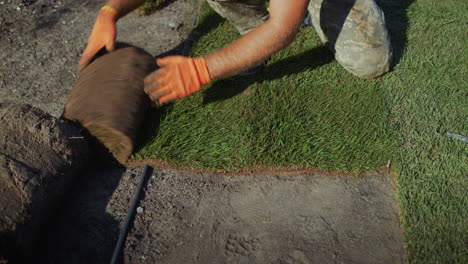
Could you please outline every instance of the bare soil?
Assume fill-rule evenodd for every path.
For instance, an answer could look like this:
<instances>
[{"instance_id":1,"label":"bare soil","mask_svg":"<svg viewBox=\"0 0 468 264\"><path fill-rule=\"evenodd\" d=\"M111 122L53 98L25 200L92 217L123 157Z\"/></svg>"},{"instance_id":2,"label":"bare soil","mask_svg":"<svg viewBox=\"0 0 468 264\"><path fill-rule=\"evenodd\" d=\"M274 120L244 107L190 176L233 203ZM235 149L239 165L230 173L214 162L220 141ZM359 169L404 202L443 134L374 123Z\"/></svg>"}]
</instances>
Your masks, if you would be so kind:
<instances>
[{"instance_id":1,"label":"bare soil","mask_svg":"<svg viewBox=\"0 0 468 264\"><path fill-rule=\"evenodd\" d=\"M397 205L389 172L375 172L359 177L331 176L318 173L302 173L286 176L279 172L251 175L233 175L204 173L157 167L146 182L144 194L120 258L124 263L401 263L403 259L403 237L399 221ZM0 0L0 108L16 103L29 103L46 111L57 117L61 115L67 98L76 78L77 62L102 1L46 0ZM92 163L82 171L74 185L61 200L61 206L43 227L34 255L35 263L105 263L109 261L141 172L141 168L105 167L98 163ZM167 7L146 18L132 14L118 22L118 40L131 43L143 48L154 56L181 51L181 43L187 36L187 29L193 18L194 2L189 0L168 1Z\"/></svg>"},{"instance_id":2,"label":"bare soil","mask_svg":"<svg viewBox=\"0 0 468 264\"><path fill-rule=\"evenodd\" d=\"M145 184L144 194L140 203L141 211L136 215L120 259L126 263L401 263L403 256L403 239L391 179L388 173L371 173L361 177L327 176L316 174L304 174L292 176L283 176L279 173L267 175L225 175L193 172L171 169L155 168ZM104 263L110 259L122 223L141 175L142 169L111 169L94 168L85 173L57 218L52 222L46 259L54 263Z\"/></svg>"}]
</instances>

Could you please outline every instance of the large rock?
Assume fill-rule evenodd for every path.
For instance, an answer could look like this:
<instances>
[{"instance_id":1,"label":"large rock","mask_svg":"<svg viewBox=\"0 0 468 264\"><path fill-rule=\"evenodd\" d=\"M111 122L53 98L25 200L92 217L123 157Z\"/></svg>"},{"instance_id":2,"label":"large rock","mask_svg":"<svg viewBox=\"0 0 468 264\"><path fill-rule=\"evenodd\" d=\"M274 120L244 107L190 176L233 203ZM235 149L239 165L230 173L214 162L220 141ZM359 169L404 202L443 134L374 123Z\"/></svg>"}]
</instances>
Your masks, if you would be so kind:
<instances>
[{"instance_id":1,"label":"large rock","mask_svg":"<svg viewBox=\"0 0 468 264\"><path fill-rule=\"evenodd\" d=\"M67 190L79 170L83 168L90 153L87 140L81 133L80 129L70 122L55 118L41 110L28 105L14 105L0 111L0 257L17 258L17 252L24 256L32 250L36 235Z\"/></svg>"}]
</instances>

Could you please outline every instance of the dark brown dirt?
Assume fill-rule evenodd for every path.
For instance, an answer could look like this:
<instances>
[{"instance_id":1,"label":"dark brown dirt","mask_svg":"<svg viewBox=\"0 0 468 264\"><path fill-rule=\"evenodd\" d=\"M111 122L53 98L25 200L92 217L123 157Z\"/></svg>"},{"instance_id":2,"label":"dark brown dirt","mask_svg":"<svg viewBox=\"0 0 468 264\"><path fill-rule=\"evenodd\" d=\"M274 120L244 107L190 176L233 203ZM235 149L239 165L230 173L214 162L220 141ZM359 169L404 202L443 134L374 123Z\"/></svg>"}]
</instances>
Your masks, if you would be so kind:
<instances>
[{"instance_id":1,"label":"dark brown dirt","mask_svg":"<svg viewBox=\"0 0 468 264\"><path fill-rule=\"evenodd\" d=\"M21 252L30 252L35 242L36 236L41 226L46 222L57 205L57 201L64 195L80 169L85 165L89 152L88 146L78 128L69 122L58 120L39 109L26 105L14 105L0 112L0 246L0 255L8 256L17 250Z\"/></svg>"},{"instance_id":2,"label":"dark brown dirt","mask_svg":"<svg viewBox=\"0 0 468 264\"><path fill-rule=\"evenodd\" d=\"M133 152L136 139L151 100L144 92L144 77L156 69L156 63L153 57L142 49L122 44L117 44L117 49L113 52L102 55L80 72L75 86L72 90L67 102L63 116L69 120L77 121L102 143L114 156L119 162L124 163Z\"/></svg>"}]
</instances>

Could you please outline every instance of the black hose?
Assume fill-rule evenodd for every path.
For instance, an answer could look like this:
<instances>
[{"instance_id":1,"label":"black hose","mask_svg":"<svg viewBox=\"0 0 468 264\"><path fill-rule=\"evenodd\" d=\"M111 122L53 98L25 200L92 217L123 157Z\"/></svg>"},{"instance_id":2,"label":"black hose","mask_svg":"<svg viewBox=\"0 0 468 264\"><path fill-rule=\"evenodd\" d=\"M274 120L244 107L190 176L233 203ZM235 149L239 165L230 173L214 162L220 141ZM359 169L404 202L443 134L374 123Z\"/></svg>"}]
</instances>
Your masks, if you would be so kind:
<instances>
[{"instance_id":1,"label":"black hose","mask_svg":"<svg viewBox=\"0 0 468 264\"><path fill-rule=\"evenodd\" d=\"M138 185L134 195L132 203L129 209L123 226L121 231L115 248L113 254L111 262L111 264L115 264L120 253L122 246L127 234L128 230L127 230L130 223L133 217L136 208L139 201L140 195L143 188L143 184L145 181L146 176L148 172L149 166L147 165L146 164L141 175L139 184Z\"/></svg>"},{"instance_id":2,"label":"black hose","mask_svg":"<svg viewBox=\"0 0 468 264\"><path fill-rule=\"evenodd\" d=\"M145 177L150 166L146 165L143 170L139 184L137 187L132 203L129 209L123 226L113 253L111 264L115 264L119 255L124 241L127 234L128 230L127 230L132 218L139 200L139 197L142 190ZM192 23L192 27L195 27L197 25L202 3L202 0L198 0L197 6L196 7L196 11ZM189 38L186 42L182 54L185 55L187 54L189 47L189 42L190 36L193 32L191 31L189 34Z\"/></svg>"}]
</instances>

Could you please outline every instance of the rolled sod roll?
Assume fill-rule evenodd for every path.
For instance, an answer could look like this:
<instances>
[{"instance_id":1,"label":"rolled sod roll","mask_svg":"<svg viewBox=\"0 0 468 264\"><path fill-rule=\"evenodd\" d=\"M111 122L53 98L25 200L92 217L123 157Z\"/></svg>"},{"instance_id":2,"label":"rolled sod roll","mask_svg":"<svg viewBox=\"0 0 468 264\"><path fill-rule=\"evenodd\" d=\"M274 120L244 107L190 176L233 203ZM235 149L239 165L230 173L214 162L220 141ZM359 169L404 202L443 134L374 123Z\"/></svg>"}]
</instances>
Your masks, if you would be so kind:
<instances>
[{"instance_id":1,"label":"rolled sod roll","mask_svg":"<svg viewBox=\"0 0 468 264\"><path fill-rule=\"evenodd\" d=\"M99 57L81 71L74 87L71 92L65 107L63 117L78 122L103 144L120 163L124 163L132 153L137 135L150 102L149 96L144 93L144 77L156 69L157 66L154 57L142 49L124 44L117 44L117 50L107 53Z\"/></svg>"}]
</instances>

